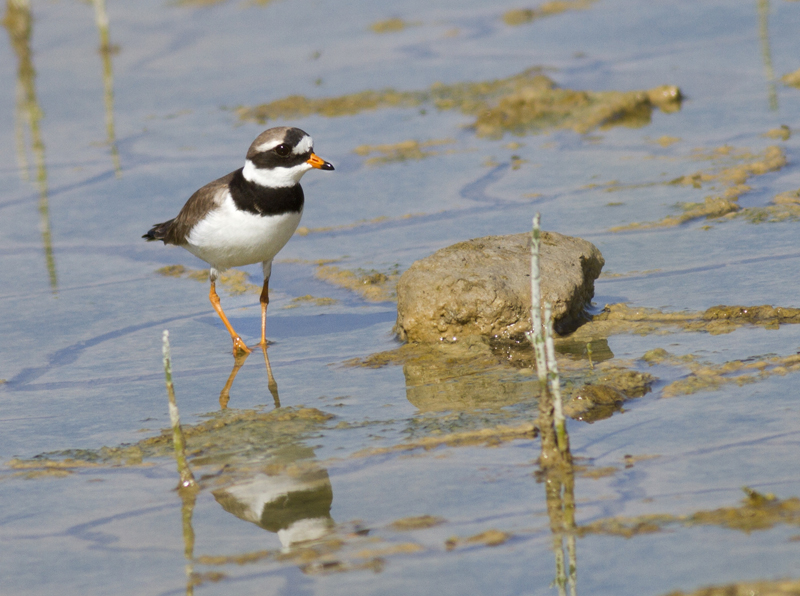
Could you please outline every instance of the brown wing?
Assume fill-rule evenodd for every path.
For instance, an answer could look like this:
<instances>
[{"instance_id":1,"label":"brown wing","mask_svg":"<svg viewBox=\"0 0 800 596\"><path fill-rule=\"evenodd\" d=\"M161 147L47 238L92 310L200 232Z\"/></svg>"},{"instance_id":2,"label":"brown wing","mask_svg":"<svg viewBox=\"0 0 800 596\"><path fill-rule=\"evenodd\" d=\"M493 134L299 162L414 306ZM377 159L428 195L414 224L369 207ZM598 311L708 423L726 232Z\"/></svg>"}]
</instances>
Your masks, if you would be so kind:
<instances>
[{"instance_id":1,"label":"brown wing","mask_svg":"<svg viewBox=\"0 0 800 596\"><path fill-rule=\"evenodd\" d=\"M156 225L142 237L148 240L161 240L166 244L183 245L192 229L206 214L220 205L224 196L221 191L228 185L236 172L233 172L206 185L194 193L185 204L176 218Z\"/></svg>"}]
</instances>

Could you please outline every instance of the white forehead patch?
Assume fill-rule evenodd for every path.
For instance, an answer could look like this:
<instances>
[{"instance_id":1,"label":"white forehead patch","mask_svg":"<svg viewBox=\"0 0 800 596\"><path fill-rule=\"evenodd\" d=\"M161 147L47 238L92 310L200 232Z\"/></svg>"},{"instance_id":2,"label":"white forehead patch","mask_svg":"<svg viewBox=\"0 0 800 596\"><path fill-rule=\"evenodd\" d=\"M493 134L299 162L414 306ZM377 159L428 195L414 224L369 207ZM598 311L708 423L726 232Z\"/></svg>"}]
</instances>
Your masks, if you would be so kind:
<instances>
[{"instance_id":1,"label":"white forehead patch","mask_svg":"<svg viewBox=\"0 0 800 596\"><path fill-rule=\"evenodd\" d=\"M307 161L290 168L279 167L275 168L258 168L251 160L247 160L243 169L243 175L245 179L249 181L264 187L275 188L280 188L291 187L297 184L305 173L313 167Z\"/></svg>"},{"instance_id":2,"label":"white forehead patch","mask_svg":"<svg viewBox=\"0 0 800 596\"><path fill-rule=\"evenodd\" d=\"M293 154L298 155L302 155L306 153L311 151L313 147L313 141L311 137L306 134L295 147L292 152Z\"/></svg>"},{"instance_id":3,"label":"white forehead patch","mask_svg":"<svg viewBox=\"0 0 800 596\"><path fill-rule=\"evenodd\" d=\"M302 155L312 150L313 146L313 141L311 137L306 134L293 149L292 153L296 155ZM266 152L273 149L285 141L282 139L273 139L255 147L257 152Z\"/></svg>"},{"instance_id":4,"label":"white forehead patch","mask_svg":"<svg viewBox=\"0 0 800 596\"><path fill-rule=\"evenodd\" d=\"M275 148L284 141L281 139L274 139L269 141L268 141L259 145L255 148L257 152L265 152Z\"/></svg>"}]
</instances>

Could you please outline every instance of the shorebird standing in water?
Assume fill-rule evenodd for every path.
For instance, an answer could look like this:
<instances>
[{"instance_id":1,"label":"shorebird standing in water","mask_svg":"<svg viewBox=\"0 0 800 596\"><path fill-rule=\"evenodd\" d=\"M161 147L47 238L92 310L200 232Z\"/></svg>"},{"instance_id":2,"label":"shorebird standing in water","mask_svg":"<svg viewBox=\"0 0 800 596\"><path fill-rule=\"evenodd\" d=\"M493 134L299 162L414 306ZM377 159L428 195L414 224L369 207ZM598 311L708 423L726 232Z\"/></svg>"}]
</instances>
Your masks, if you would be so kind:
<instances>
[{"instance_id":1,"label":"shorebird standing in water","mask_svg":"<svg viewBox=\"0 0 800 596\"><path fill-rule=\"evenodd\" d=\"M261 262L264 276L263 288L260 296L261 312L261 347L266 348L266 312L269 301L268 288L273 259L293 235L301 219L304 203L304 194L299 181L309 169L334 170L333 165L314 154L312 137L298 128L278 127L264 131L251 144L243 167L202 187L192 195L175 218L156 225L142 236L149 241L161 240L166 244L181 246L210 265L210 301L232 338L234 356L248 354L252 352L233 328L221 307L214 285L220 273L229 268Z\"/></svg>"}]
</instances>

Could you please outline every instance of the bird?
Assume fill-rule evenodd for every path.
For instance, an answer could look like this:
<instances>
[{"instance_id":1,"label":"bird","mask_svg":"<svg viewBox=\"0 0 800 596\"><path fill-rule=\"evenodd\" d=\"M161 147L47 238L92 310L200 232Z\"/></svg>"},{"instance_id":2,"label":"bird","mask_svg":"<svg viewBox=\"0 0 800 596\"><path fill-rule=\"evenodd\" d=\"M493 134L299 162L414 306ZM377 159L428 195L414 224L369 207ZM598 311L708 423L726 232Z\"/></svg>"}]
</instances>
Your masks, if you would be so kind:
<instances>
[{"instance_id":1,"label":"bird","mask_svg":"<svg viewBox=\"0 0 800 596\"><path fill-rule=\"evenodd\" d=\"M210 302L233 339L233 355L250 354L251 350L236 332L223 311L214 286L219 274L229 268L262 262L264 280L260 299L261 313L261 347L266 350L266 314L269 301L268 289L273 260L297 229L303 212L304 194L299 181L311 169L333 171L335 166L314 154L312 136L296 127L274 127L259 134L248 149L244 166L202 187L191 196L175 218L155 225L141 238L182 247L209 264Z\"/></svg>"}]
</instances>

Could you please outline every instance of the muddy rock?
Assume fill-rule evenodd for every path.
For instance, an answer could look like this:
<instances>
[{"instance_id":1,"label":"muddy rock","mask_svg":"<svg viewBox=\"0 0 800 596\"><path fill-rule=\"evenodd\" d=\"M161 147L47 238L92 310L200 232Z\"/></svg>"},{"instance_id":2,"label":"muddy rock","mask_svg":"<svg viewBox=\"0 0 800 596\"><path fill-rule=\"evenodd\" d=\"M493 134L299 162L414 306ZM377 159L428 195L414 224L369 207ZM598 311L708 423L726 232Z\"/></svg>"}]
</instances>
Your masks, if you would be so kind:
<instances>
[{"instance_id":1,"label":"muddy rock","mask_svg":"<svg viewBox=\"0 0 800 596\"><path fill-rule=\"evenodd\" d=\"M591 423L595 421L608 418L621 409L627 397L615 388L604 385L595 385L587 384L578 389L570 400L563 406L564 414L574 419Z\"/></svg>"},{"instance_id":2,"label":"muddy rock","mask_svg":"<svg viewBox=\"0 0 800 596\"><path fill-rule=\"evenodd\" d=\"M591 423L595 421L607 418L622 410L623 404L630 399L641 397L650 391L650 387L656 379L650 374L622 368L612 368L598 378L596 383L588 383L571 392L571 395L564 405L564 414L574 419Z\"/></svg>"},{"instance_id":3,"label":"muddy rock","mask_svg":"<svg viewBox=\"0 0 800 596\"><path fill-rule=\"evenodd\" d=\"M401 277L397 285L398 315L395 331L402 340L417 342L454 341L465 336L483 336L503 338L518 338L530 329L530 234L484 237L452 245L414 263ZM562 333L572 330L585 320L584 309L594 295L594 280L599 276L604 260L599 250L588 241L551 232L542 232L540 269L543 301L552 304L555 331Z\"/></svg>"}]
</instances>

